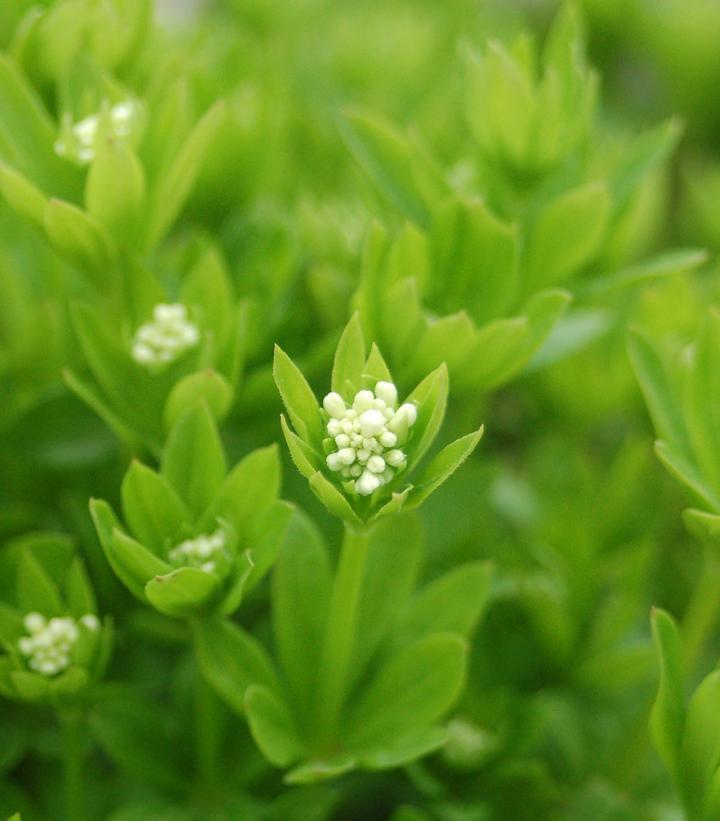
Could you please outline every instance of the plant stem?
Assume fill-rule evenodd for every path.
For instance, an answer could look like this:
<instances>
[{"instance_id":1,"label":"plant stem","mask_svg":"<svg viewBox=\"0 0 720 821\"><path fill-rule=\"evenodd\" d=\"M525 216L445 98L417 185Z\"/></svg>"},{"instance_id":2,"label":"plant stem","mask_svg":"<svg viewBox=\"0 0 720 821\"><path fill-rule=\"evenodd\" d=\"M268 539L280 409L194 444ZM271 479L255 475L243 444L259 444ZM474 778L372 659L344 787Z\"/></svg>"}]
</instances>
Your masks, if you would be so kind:
<instances>
[{"instance_id":1,"label":"plant stem","mask_svg":"<svg viewBox=\"0 0 720 821\"><path fill-rule=\"evenodd\" d=\"M63 769L63 790L64 818L68 821L81 821L85 816L84 753L84 728L81 714L75 710L58 713L58 719L62 735Z\"/></svg>"},{"instance_id":2,"label":"plant stem","mask_svg":"<svg viewBox=\"0 0 720 821\"><path fill-rule=\"evenodd\" d=\"M215 781L220 773L220 759L224 718L221 702L196 665L194 695L195 731L195 749L198 783L202 792L212 795Z\"/></svg>"},{"instance_id":3,"label":"plant stem","mask_svg":"<svg viewBox=\"0 0 720 821\"><path fill-rule=\"evenodd\" d=\"M709 549L705 553L703 571L694 589L683 620L682 629L684 638L685 656L688 671L692 671L699 660L701 653L709 635L715 627L720 613L720 562L711 553Z\"/></svg>"},{"instance_id":4,"label":"plant stem","mask_svg":"<svg viewBox=\"0 0 720 821\"><path fill-rule=\"evenodd\" d=\"M336 572L329 608L321 664L321 672L319 709L320 715L319 728L323 737L331 731L345 700L349 670L355 647L358 611L369 543L369 529L364 526L356 526L346 523L340 558Z\"/></svg>"}]
</instances>

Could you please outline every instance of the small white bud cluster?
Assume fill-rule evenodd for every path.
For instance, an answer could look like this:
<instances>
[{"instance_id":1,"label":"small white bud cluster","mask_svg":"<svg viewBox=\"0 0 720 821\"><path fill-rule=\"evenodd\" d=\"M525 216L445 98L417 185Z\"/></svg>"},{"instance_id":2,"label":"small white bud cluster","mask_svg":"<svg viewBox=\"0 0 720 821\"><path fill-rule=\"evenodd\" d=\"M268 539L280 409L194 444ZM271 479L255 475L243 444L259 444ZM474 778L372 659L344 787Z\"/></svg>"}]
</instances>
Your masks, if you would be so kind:
<instances>
[{"instance_id":1,"label":"small white bud cluster","mask_svg":"<svg viewBox=\"0 0 720 821\"><path fill-rule=\"evenodd\" d=\"M132 356L140 364L150 366L166 364L175 360L187 350L197 345L200 339L200 332L197 326L187 318L187 312L184 305L178 303L174 304L159 304L154 307L152 321L145 323L137 329L132 344Z\"/></svg>"},{"instance_id":2,"label":"small white bud cluster","mask_svg":"<svg viewBox=\"0 0 720 821\"><path fill-rule=\"evenodd\" d=\"M38 612L31 612L25 616L23 624L29 635L19 639L18 646L19 651L27 660L28 668L45 676L53 676L65 670L71 664L71 652L80 635L80 626L95 632L101 627L96 615L88 614L81 617L79 622L70 617L53 617L48 620Z\"/></svg>"},{"instance_id":3,"label":"small white bud cluster","mask_svg":"<svg viewBox=\"0 0 720 821\"><path fill-rule=\"evenodd\" d=\"M327 424L327 433L333 439L337 449L328 454L326 462L331 471L339 473L346 480L354 479L354 490L365 497L392 480L396 472L405 468L407 460L406 455L399 446L405 443L408 430L417 420L417 411L414 404L406 403L397 408L398 395L396 386L390 382L378 381L374 391L362 390L357 393L351 406L347 407L345 402L339 394L332 392L323 399L323 406L330 418Z\"/></svg>"},{"instance_id":4,"label":"small white bud cluster","mask_svg":"<svg viewBox=\"0 0 720 821\"><path fill-rule=\"evenodd\" d=\"M225 557L226 535L221 529L212 534L203 534L191 540L185 540L172 549L168 554L171 561L177 565L195 567L209 573L216 572L218 565L218 560Z\"/></svg>"},{"instance_id":5,"label":"small white bud cluster","mask_svg":"<svg viewBox=\"0 0 720 821\"><path fill-rule=\"evenodd\" d=\"M70 127L70 140L65 135L55 142L55 150L60 156L67 157L85 165L89 164L95 156L100 120L99 113L87 116ZM110 137L119 141L126 141L131 136L133 123L137 116L138 107L135 102L128 100L112 106L109 111Z\"/></svg>"}]
</instances>

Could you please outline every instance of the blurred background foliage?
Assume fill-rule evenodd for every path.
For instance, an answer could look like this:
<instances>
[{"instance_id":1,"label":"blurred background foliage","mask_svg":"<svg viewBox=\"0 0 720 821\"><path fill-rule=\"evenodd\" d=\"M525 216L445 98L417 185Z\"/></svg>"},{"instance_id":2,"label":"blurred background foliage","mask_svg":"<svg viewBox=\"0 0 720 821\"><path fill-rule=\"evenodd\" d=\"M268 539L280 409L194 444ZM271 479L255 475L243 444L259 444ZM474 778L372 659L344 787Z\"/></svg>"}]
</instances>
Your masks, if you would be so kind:
<instances>
[{"instance_id":1,"label":"blurred background foliage","mask_svg":"<svg viewBox=\"0 0 720 821\"><path fill-rule=\"evenodd\" d=\"M566 285L575 298L559 331L534 347L506 381L456 396L449 409L448 439L484 419L487 433L478 454L424 508L426 579L463 561L490 558L497 567L488 612L473 645L471 673L444 750L399 771L352 775L327 786L288 788L254 748L244 725L221 707L222 799L186 785L194 729L187 719L194 676L175 626L133 604L106 568L86 510L89 495L117 500L119 480L136 445L121 441L66 385L62 371L88 372L69 306L91 292L82 264L61 254L5 203L0 206L0 537L8 541L28 531L57 530L75 535L105 611L117 614L117 646L108 676L125 680L102 695L109 705L92 719L99 748L91 796L98 818L379 819L629 821L679 818L676 799L646 730L658 678L648 615L652 604L664 607L692 632L704 550L683 528L681 513L688 499L652 456L653 431L625 349L627 329L636 326L678 352L693 339L717 290L716 252L720 249L720 56L720 6L708 0L586 0L580 3L590 63L597 70L599 103L580 131L582 164L559 188L606 179L636 138L674 120L654 149L623 218ZM151 32L142 0L35 2L16 0L0 9L0 40L57 123L73 94L72 78L89 63L160 116L172 95L182 113L181 134L220 97L226 101L226 114L205 150L203 168L171 234L142 256L168 293L175 293L208 238L222 258L236 295L247 302L249 321L245 374L222 434L232 459L278 439L279 404L270 377L272 343L277 340L321 386L337 339L363 281L368 233L376 222L394 239L409 221L354 154L347 133L348 113L367 112L429 157L450 190L463 197L485 192L496 216L514 222L530 219L526 203L486 184L475 138L468 122L468 54L480 54L490 38L512 48L521 29L543 42L557 7L549 1L340 0L157 2ZM22 809L25 818L50 818L58 786L56 737L41 715L4 703L0 704L0 814ZM337 533L288 463L282 496L302 504L332 537ZM717 619L712 614L697 641L695 678L715 665L720 647ZM268 589L260 585L243 609L243 624L266 634ZM631 268L672 247L708 249L705 262L694 255L650 271ZM0 110L0 158L14 164L9 115ZM152 702L164 704L145 746L143 728ZM159 155L178 137L160 132L151 148ZM558 164L577 146L567 143Z\"/></svg>"}]
</instances>

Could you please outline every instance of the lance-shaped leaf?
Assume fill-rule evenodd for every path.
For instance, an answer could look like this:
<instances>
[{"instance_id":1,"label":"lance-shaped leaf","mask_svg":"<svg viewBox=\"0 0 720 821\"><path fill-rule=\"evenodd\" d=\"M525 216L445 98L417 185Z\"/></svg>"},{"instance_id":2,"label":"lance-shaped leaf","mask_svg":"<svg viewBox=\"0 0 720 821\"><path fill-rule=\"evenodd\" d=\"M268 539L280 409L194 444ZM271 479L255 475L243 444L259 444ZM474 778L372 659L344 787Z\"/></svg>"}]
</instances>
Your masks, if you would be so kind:
<instances>
[{"instance_id":1,"label":"lance-shaped leaf","mask_svg":"<svg viewBox=\"0 0 720 821\"><path fill-rule=\"evenodd\" d=\"M412 732L432 725L445 713L458 697L464 682L467 646L460 637L450 634L436 634L413 643L389 661L369 687L353 706L348 717L344 737L350 750L390 745Z\"/></svg>"},{"instance_id":2,"label":"lance-shaped leaf","mask_svg":"<svg viewBox=\"0 0 720 821\"><path fill-rule=\"evenodd\" d=\"M269 657L258 641L237 625L224 619L202 619L193 622L193 639L199 665L204 676L228 705L239 714L244 714L246 689L254 684L264 685L274 691L278 689L277 677Z\"/></svg>"},{"instance_id":3,"label":"lance-shaped leaf","mask_svg":"<svg viewBox=\"0 0 720 821\"><path fill-rule=\"evenodd\" d=\"M440 451L414 480L414 486L406 505L410 510L418 507L435 490L446 481L469 456L473 452L483 435L484 427L481 426L475 433L468 434L453 442Z\"/></svg>"},{"instance_id":4,"label":"lance-shaped leaf","mask_svg":"<svg viewBox=\"0 0 720 821\"><path fill-rule=\"evenodd\" d=\"M318 401L302 373L282 349L276 345L274 353L273 374L275 382L291 421L300 438L310 445L318 445L322 437L322 428Z\"/></svg>"},{"instance_id":5,"label":"lance-shaped leaf","mask_svg":"<svg viewBox=\"0 0 720 821\"><path fill-rule=\"evenodd\" d=\"M208 508L222 484L226 473L225 454L214 421L206 405L202 402L183 415L171 432L162 455L161 472L179 494L193 515L199 516Z\"/></svg>"},{"instance_id":6,"label":"lance-shaped leaf","mask_svg":"<svg viewBox=\"0 0 720 821\"><path fill-rule=\"evenodd\" d=\"M299 759L302 755L303 749L296 732L290 710L278 693L260 685L252 685L247 689L245 697L245 707L251 732L257 744L267 759L273 764L279 767L286 767Z\"/></svg>"},{"instance_id":7,"label":"lance-shaped leaf","mask_svg":"<svg viewBox=\"0 0 720 821\"><path fill-rule=\"evenodd\" d=\"M657 750L675 779L679 780L681 775L680 750L685 723L685 712L683 690L681 651L681 643L678 629L670 615L659 609L654 609L652 615L653 636L660 660L660 677L658 691L650 716L650 731Z\"/></svg>"},{"instance_id":8,"label":"lance-shaped leaf","mask_svg":"<svg viewBox=\"0 0 720 821\"><path fill-rule=\"evenodd\" d=\"M219 579L215 575L193 567L182 567L163 575L157 575L145 585L145 594L149 602L158 610L167 615L180 618L189 617L206 608L217 595L220 587Z\"/></svg>"}]
</instances>

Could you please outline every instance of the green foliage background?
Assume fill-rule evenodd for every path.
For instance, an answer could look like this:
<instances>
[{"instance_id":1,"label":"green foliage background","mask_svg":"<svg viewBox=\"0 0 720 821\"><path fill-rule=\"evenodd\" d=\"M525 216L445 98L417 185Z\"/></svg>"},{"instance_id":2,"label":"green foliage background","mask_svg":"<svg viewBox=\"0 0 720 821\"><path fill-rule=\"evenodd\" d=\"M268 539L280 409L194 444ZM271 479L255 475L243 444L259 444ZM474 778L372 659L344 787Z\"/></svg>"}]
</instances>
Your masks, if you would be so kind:
<instances>
[{"instance_id":1,"label":"green foliage background","mask_svg":"<svg viewBox=\"0 0 720 821\"><path fill-rule=\"evenodd\" d=\"M462 821L659 821L720 818L720 690L715 666L720 648L720 328L716 311L720 233L719 7L703 0L585 0L574 5L468 0L337 0L162 2L147 0L15 0L0 7L0 814L33 819L182 819ZM407 487L365 503L349 500L325 468L317 397L391 374L402 395L417 400L421 420L408 454L429 457ZM25 669L16 649L24 613L101 617L99 638L69 675L48 680ZM132 336L159 302L185 304L204 342L166 368L150 370L131 359ZM169 564L166 547L211 530L220 521L232 540L222 578ZM80 119L100 112L100 137L89 167L56 147ZM129 138L113 136L109 107L129 99L138 105Z\"/></svg>"}]
</instances>

